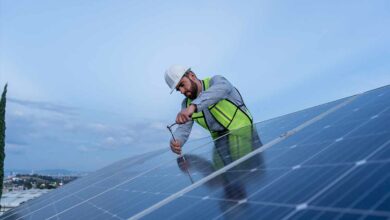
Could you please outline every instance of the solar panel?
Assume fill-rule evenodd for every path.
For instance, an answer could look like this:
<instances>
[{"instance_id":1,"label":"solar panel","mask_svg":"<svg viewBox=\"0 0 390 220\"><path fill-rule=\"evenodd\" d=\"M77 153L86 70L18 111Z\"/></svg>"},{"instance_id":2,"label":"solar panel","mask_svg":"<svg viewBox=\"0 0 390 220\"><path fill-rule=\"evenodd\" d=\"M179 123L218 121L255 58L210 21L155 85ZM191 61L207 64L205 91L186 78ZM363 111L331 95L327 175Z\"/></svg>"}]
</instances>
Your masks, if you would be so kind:
<instances>
[{"instance_id":1,"label":"solar panel","mask_svg":"<svg viewBox=\"0 0 390 220\"><path fill-rule=\"evenodd\" d=\"M390 213L390 146L390 131L388 126L390 119L390 87L386 86L366 93L311 108L259 123L233 132L213 142L208 138L198 142L188 143L184 149L184 157L178 159L167 149L120 161L38 198L4 214L0 219L118 219L139 218L153 219L158 218L250 218L273 219L390 219Z\"/></svg>"},{"instance_id":2,"label":"solar panel","mask_svg":"<svg viewBox=\"0 0 390 220\"><path fill-rule=\"evenodd\" d=\"M259 165L236 170L240 164L217 176L216 179L228 178L233 180L228 183L222 183L220 188L211 188L207 182L164 204L139 217L149 218L166 217L177 219L185 217L213 219L224 218L296 219L390 219L390 213L390 130L389 126L390 116L390 90L388 86L361 95L347 105L319 120L286 139L261 152L257 156L263 158L263 163ZM228 194L229 188L235 188L237 193L236 198ZM255 160L255 155L246 161ZM171 210L177 210L174 214Z\"/></svg>"}]
</instances>

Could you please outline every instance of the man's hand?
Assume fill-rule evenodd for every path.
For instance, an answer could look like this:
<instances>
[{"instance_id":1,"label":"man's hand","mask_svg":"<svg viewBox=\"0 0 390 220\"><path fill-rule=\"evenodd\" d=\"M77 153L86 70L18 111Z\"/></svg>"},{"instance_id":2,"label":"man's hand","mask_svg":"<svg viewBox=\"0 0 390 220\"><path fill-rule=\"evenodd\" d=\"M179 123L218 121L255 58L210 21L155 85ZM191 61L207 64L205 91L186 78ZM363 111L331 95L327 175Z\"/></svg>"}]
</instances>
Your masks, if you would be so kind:
<instances>
[{"instance_id":1,"label":"man's hand","mask_svg":"<svg viewBox=\"0 0 390 220\"><path fill-rule=\"evenodd\" d=\"M187 122L192 119L191 118L192 114L196 111L196 105L191 104L190 106L185 109L184 109L178 113L176 120L176 123L179 124L183 124Z\"/></svg>"},{"instance_id":2,"label":"man's hand","mask_svg":"<svg viewBox=\"0 0 390 220\"><path fill-rule=\"evenodd\" d=\"M175 153L179 155L181 155L181 145L180 141L176 140L177 141L171 140L170 144L171 150Z\"/></svg>"}]
</instances>

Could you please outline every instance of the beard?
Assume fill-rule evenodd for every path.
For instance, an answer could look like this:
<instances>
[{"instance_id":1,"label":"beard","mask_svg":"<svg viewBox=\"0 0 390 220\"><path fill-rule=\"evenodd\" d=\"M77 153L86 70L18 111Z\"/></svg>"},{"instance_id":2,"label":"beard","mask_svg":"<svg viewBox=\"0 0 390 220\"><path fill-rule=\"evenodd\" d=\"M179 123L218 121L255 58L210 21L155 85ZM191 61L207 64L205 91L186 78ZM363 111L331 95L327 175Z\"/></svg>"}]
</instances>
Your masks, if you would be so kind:
<instances>
[{"instance_id":1,"label":"beard","mask_svg":"<svg viewBox=\"0 0 390 220\"><path fill-rule=\"evenodd\" d=\"M195 82L190 79L189 79L191 83L190 91L186 93L186 97L192 100L196 99L198 92L198 88Z\"/></svg>"}]
</instances>

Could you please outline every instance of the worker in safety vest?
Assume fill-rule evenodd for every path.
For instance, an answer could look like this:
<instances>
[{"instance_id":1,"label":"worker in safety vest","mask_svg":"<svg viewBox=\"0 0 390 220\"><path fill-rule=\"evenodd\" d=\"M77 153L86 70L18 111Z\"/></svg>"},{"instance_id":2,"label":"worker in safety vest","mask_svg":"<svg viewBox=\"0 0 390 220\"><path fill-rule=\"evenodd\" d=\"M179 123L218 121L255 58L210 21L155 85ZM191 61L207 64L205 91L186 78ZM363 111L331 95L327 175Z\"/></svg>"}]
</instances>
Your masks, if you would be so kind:
<instances>
[{"instance_id":1,"label":"worker in safety vest","mask_svg":"<svg viewBox=\"0 0 390 220\"><path fill-rule=\"evenodd\" d=\"M190 134L194 121L209 131L214 139L230 131L243 127L252 125L253 121L252 117L249 111L246 107L242 98L239 92L227 79L222 76L218 75L200 80L190 68L178 65L173 65L165 71L165 80L171 90L171 94L175 90L180 91L185 97L182 103L182 110L177 114L176 123L179 124L173 135L175 138L170 141L171 150L177 154L181 154L181 148L187 140Z\"/></svg>"}]
</instances>

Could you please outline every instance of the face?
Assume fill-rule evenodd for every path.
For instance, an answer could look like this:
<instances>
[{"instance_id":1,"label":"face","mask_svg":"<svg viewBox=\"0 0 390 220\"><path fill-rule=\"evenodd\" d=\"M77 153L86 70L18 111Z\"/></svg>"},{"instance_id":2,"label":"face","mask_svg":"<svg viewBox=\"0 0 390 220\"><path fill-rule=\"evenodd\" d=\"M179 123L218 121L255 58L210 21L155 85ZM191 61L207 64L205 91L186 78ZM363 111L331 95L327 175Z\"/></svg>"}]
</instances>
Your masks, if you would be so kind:
<instances>
[{"instance_id":1,"label":"face","mask_svg":"<svg viewBox=\"0 0 390 220\"><path fill-rule=\"evenodd\" d=\"M197 97L198 89L193 76L191 75L187 76L186 74L185 76L183 76L176 87L176 90L181 92L183 95L192 100L196 98Z\"/></svg>"}]
</instances>

